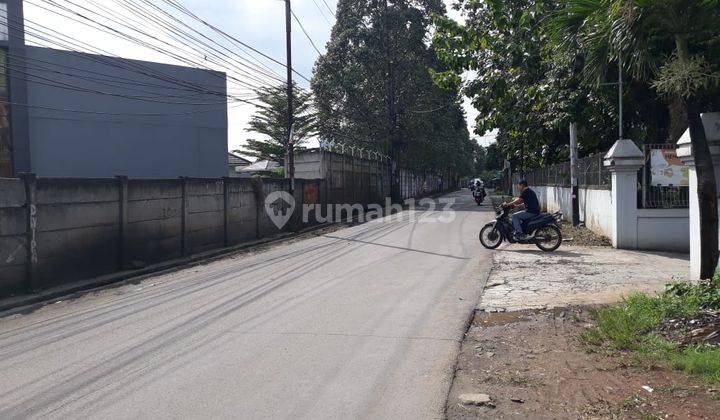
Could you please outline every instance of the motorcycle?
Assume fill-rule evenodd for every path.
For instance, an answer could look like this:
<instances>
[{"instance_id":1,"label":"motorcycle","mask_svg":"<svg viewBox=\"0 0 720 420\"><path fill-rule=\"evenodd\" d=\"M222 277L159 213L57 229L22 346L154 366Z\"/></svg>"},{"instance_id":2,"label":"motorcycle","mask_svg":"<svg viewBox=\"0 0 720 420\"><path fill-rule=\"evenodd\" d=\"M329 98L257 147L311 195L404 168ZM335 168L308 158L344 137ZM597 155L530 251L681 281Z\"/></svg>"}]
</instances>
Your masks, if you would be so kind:
<instances>
[{"instance_id":1,"label":"motorcycle","mask_svg":"<svg viewBox=\"0 0 720 420\"><path fill-rule=\"evenodd\" d=\"M487 194L484 187L479 186L474 190L473 191L473 197L478 206L480 206L484 201L487 195Z\"/></svg>"},{"instance_id":2,"label":"motorcycle","mask_svg":"<svg viewBox=\"0 0 720 420\"><path fill-rule=\"evenodd\" d=\"M537 217L526 222L524 226L524 232L529 236L527 240L517 241L514 235L514 229L510 217L510 207L502 206L496 209L496 220L485 225L480 232L480 241L485 248L490 249L496 249L505 241L511 244L519 243L522 244L533 244L543 251L548 252L552 252L558 249L561 245L563 240L562 233L558 225L562 221L563 215L560 211L553 214L547 213L540 214Z\"/></svg>"}]
</instances>

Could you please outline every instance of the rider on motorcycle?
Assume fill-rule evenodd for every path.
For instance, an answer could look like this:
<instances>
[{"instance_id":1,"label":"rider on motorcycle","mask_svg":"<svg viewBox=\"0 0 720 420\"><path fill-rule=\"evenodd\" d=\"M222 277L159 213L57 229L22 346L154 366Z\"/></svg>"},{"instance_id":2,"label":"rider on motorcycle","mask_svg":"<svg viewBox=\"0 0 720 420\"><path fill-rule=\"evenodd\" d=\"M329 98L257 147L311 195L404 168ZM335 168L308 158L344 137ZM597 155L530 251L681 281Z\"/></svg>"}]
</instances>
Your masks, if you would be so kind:
<instances>
[{"instance_id":1,"label":"rider on motorcycle","mask_svg":"<svg viewBox=\"0 0 720 420\"><path fill-rule=\"evenodd\" d=\"M518 187L521 192L520 196L516 198L511 202L503 205L504 208L512 208L520 205L525 204L526 210L524 211L516 212L512 217L513 229L514 227L516 240L521 241L529 240L529 237L523 232L523 222L530 220L540 215L540 207L538 198L535 192L529 188L527 181L521 179L518 183Z\"/></svg>"}]
</instances>

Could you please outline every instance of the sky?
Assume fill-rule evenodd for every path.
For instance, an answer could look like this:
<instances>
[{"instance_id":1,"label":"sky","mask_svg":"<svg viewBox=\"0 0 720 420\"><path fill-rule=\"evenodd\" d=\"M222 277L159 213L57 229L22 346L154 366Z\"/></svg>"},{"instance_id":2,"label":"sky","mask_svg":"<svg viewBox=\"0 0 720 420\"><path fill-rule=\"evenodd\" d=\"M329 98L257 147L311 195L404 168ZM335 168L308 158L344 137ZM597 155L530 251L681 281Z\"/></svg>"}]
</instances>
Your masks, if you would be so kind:
<instances>
[{"instance_id":1,"label":"sky","mask_svg":"<svg viewBox=\"0 0 720 420\"><path fill-rule=\"evenodd\" d=\"M283 0L179 0L182 4L208 22L281 62L285 62L285 8ZM127 58L160 62L171 64L179 64L177 60L164 54L141 47L136 44L95 30L42 8L47 6L46 0L25 1L25 15L29 26L38 24L73 37L99 46L115 55ZM330 35L337 0L292 0L293 10L319 49L323 52ZM293 67L299 73L311 79L313 65L319 55L294 21L293 25ZM229 150L235 149L252 134L245 131L248 121L254 110L252 105L234 106L228 110L229 128ZM96 0L92 2L113 13L114 17L122 17L124 12L119 6L120 0ZM477 112L466 99L465 106L471 134L474 119ZM481 144L487 145L495 139L491 134L483 137L475 136ZM284 75L284 68L268 63L269 67L280 75ZM450 15L456 19L463 19L457 12L448 7ZM303 87L309 87L309 83L297 77L297 82ZM81 0L72 0L79 5L88 4ZM42 46L42 42L34 42L31 37L28 41ZM166 42L177 43L177 41L165 38ZM454 0L444 0L449 6Z\"/></svg>"}]
</instances>

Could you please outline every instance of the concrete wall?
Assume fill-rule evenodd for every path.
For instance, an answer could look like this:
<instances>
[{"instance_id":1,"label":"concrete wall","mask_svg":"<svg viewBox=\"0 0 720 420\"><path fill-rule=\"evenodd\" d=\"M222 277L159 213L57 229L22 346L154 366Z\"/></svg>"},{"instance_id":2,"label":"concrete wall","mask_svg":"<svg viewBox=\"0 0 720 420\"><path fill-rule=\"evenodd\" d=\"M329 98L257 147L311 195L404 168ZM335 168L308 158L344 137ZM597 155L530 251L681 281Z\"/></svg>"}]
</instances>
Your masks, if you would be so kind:
<instances>
[{"instance_id":1,"label":"concrete wall","mask_svg":"<svg viewBox=\"0 0 720 420\"><path fill-rule=\"evenodd\" d=\"M689 209L638 209L637 220L637 226L638 248L645 250L670 251L688 253L690 248Z\"/></svg>"},{"instance_id":2,"label":"concrete wall","mask_svg":"<svg viewBox=\"0 0 720 420\"><path fill-rule=\"evenodd\" d=\"M382 178L370 165L348 160L335 185L330 187L328 180L297 179L295 193L295 209L289 222L279 229L265 211L266 197L275 192L289 190L289 181L284 179L202 178L152 179L104 178L37 178L30 176L19 179L0 178L0 298L53 287L130 269L144 268L149 265L273 236L317 224L314 217L307 222L302 220L303 204L321 204L325 215L326 204L345 203L367 205L373 203L384 204L386 186L382 186Z\"/></svg>"},{"instance_id":3,"label":"concrete wall","mask_svg":"<svg viewBox=\"0 0 720 420\"><path fill-rule=\"evenodd\" d=\"M27 46L29 134L31 172L48 177L110 177L121 175L138 178L207 177L224 177L227 173L227 130L226 79L223 73L162 64L128 60ZM175 79L200 87L200 91L184 89L176 84L159 80L150 74Z\"/></svg>"},{"instance_id":4,"label":"concrete wall","mask_svg":"<svg viewBox=\"0 0 720 420\"><path fill-rule=\"evenodd\" d=\"M27 212L25 206L25 189L22 181L14 179L0 179L0 288L5 295L23 293L26 289L27 245L26 236L27 224Z\"/></svg>"},{"instance_id":5,"label":"concrete wall","mask_svg":"<svg viewBox=\"0 0 720 420\"><path fill-rule=\"evenodd\" d=\"M296 177L300 179L328 179L328 198L334 203L375 203L384 204L386 197L391 196L388 165L387 160L369 159L366 155L362 158L346 154L316 150L310 150L297 154L296 159ZM403 200L454 189L458 187L455 180L448 175L443 176L438 174L417 172L400 168L398 172L398 179L400 190L400 196Z\"/></svg>"},{"instance_id":6,"label":"concrete wall","mask_svg":"<svg viewBox=\"0 0 720 420\"><path fill-rule=\"evenodd\" d=\"M610 190L592 189L581 188L579 200L580 210L580 220L590 229L597 234L608 237L612 236L612 202ZM562 211L567 219L571 217L572 211L571 188L548 186L533 187L533 189L537 192L542 208L549 212Z\"/></svg>"},{"instance_id":7,"label":"concrete wall","mask_svg":"<svg viewBox=\"0 0 720 420\"><path fill-rule=\"evenodd\" d=\"M679 252L688 252L690 240L689 231L689 209L638 209L634 222L630 224L635 227L637 249L645 250ZM598 234L611 238L613 234L613 206L611 190L606 190L580 188L580 220L590 229ZM572 213L571 188L548 186L531 187L537 192L542 208L548 212L562 211L568 220Z\"/></svg>"},{"instance_id":8,"label":"concrete wall","mask_svg":"<svg viewBox=\"0 0 720 420\"><path fill-rule=\"evenodd\" d=\"M38 178L32 181L0 178L0 298L24 293L31 289L44 289L133 268L140 268L156 263L238 244L303 228L300 210L283 229L278 229L265 212L264 197L275 191L287 191L289 186L287 180L231 179L129 179L124 178L102 179ZM316 203L323 199L324 180L298 180L295 195L298 209L305 203ZM34 201L26 205L26 183L32 186ZM29 246L35 242L36 260L29 264ZM33 208L35 224L31 228L28 222L29 208Z\"/></svg>"}]
</instances>

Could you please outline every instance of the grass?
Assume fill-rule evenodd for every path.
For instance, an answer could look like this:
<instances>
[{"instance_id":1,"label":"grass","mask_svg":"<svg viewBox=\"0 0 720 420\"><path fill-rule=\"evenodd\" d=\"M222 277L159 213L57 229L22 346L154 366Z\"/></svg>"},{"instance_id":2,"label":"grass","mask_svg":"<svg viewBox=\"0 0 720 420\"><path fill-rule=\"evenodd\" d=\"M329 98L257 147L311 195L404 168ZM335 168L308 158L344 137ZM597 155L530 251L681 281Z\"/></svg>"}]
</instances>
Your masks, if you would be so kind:
<instances>
[{"instance_id":1,"label":"grass","mask_svg":"<svg viewBox=\"0 0 720 420\"><path fill-rule=\"evenodd\" d=\"M662 295L654 297L643 294L634 294L620 304L596 309L591 313L598 326L584 332L580 339L590 347L607 347L619 351L631 352L637 362L645 367L653 367L663 362L672 368L705 377L711 381L720 383L720 348L708 346L696 346L684 348L655 332L666 320L692 317L707 309L720 309L720 274L715 279L697 284L677 283L670 285Z\"/></svg>"},{"instance_id":2,"label":"grass","mask_svg":"<svg viewBox=\"0 0 720 420\"><path fill-rule=\"evenodd\" d=\"M697 347L690 347L679 353L671 356L669 364L673 368L684 371L690 374L700 375L714 382L720 383L720 349L699 346Z\"/></svg>"}]
</instances>

